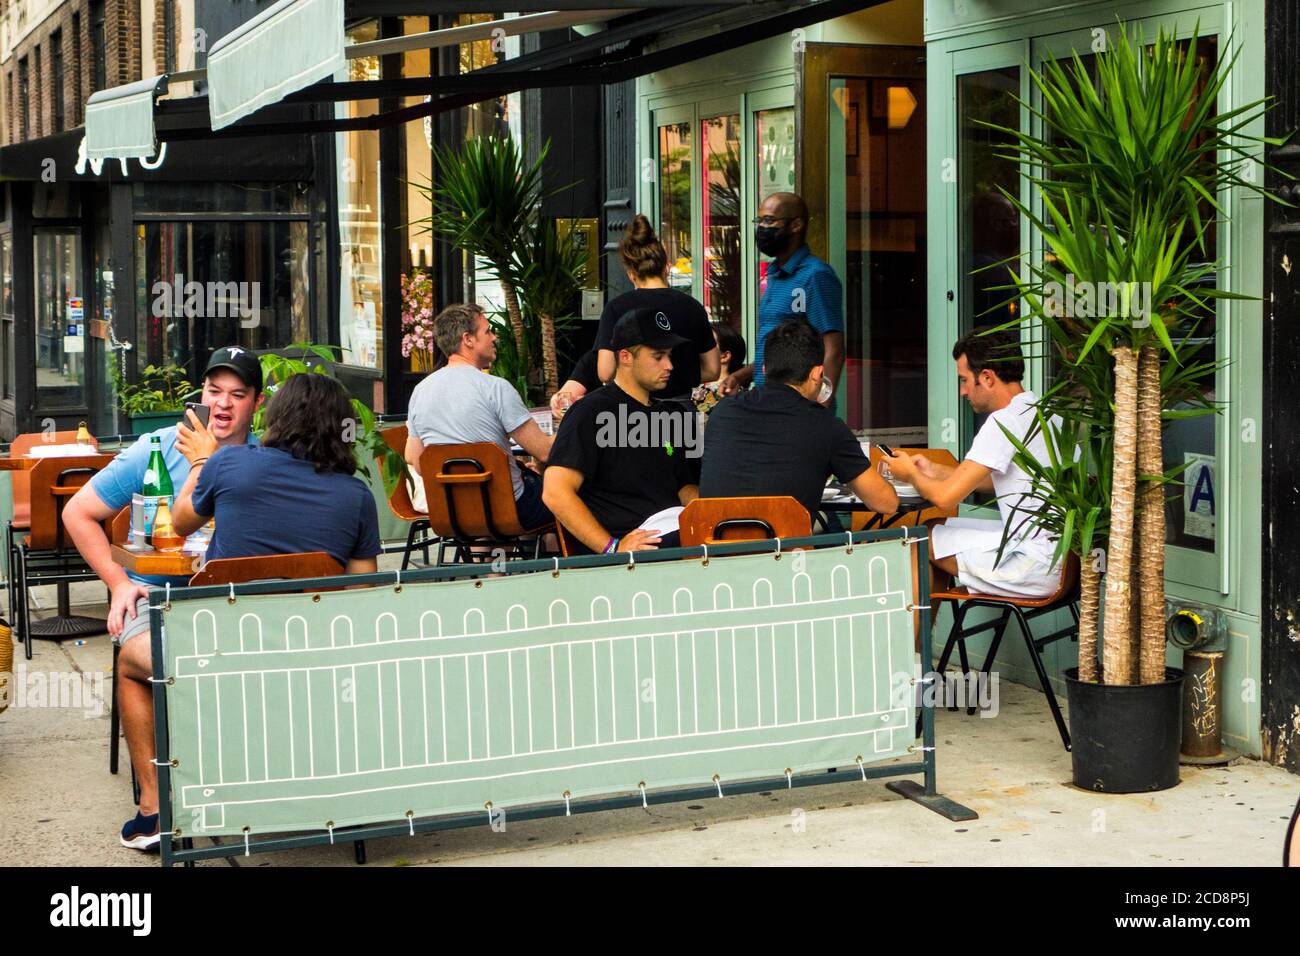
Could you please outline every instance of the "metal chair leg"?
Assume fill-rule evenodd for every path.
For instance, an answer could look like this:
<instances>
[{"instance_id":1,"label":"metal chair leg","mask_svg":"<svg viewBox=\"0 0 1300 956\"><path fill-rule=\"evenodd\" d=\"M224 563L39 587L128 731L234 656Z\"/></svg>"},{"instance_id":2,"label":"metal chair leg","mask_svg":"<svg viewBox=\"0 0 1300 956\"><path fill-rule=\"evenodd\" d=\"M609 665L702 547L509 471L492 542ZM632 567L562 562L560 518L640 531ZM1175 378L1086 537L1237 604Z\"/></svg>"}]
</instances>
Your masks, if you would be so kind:
<instances>
[{"instance_id":1,"label":"metal chair leg","mask_svg":"<svg viewBox=\"0 0 1300 956\"><path fill-rule=\"evenodd\" d=\"M367 862L365 842L359 840L354 842L354 852L355 860L358 865L363 865Z\"/></svg>"},{"instance_id":2,"label":"metal chair leg","mask_svg":"<svg viewBox=\"0 0 1300 956\"><path fill-rule=\"evenodd\" d=\"M117 700L118 680L118 660L120 652L120 646L113 641L112 670L111 676L112 694L110 702L110 755L109 768L111 774L117 774L119 769L120 732L120 713Z\"/></svg>"},{"instance_id":3,"label":"metal chair leg","mask_svg":"<svg viewBox=\"0 0 1300 956\"><path fill-rule=\"evenodd\" d=\"M32 660L32 638L30 632L30 617L29 596L26 575L26 553L25 549L20 548L18 552L18 582L16 624L20 629L24 646L25 660Z\"/></svg>"},{"instance_id":4,"label":"metal chair leg","mask_svg":"<svg viewBox=\"0 0 1300 956\"><path fill-rule=\"evenodd\" d=\"M1049 682L1039 651L1031 632L1028 622L1019 608L1012 606L1025 639L1030 656L1045 695L1064 746L1067 751L1071 750L1070 735L1057 702L1055 693Z\"/></svg>"}]
</instances>

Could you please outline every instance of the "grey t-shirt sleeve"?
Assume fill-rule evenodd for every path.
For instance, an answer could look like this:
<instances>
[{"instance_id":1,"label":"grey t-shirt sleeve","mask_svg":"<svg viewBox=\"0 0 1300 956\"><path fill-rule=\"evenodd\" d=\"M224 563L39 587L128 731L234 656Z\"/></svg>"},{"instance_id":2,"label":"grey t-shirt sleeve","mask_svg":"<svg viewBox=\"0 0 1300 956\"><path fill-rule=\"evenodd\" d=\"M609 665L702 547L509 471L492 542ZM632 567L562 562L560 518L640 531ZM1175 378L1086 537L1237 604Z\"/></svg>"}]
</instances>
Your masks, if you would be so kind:
<instances>
[{"instance_id":1,"label":"grey t-shirt sleeve","mask_svg":"<svg viewBox=\"0 0 1300 956\"><path fill-rule=\"evenodd\" d=\"M515 388L504 380L493 376L484 376L492 382L494 407L502 427L507 434L517 429L530 419L531 415Z\"/></svg>"}]
</instances>

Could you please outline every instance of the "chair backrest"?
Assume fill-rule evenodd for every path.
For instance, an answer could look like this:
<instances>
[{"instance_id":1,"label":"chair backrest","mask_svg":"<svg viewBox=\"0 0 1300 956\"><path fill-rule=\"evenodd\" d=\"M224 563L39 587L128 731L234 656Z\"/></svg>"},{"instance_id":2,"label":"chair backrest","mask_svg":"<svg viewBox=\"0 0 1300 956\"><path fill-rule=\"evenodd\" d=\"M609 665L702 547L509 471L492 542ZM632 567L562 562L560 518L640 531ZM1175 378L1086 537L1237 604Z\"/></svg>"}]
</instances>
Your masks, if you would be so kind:
<instances>
[{"instance_id":1,"label":"chair backrest","mask_svg":"<svg viewBox=\"0 0 1300 956\"><path fill-rule=\"evenodd\" d=\"M43 458L29 472L30 525L28 547L33 550L53 550L67 547L61 519L62 507L71 497L70 489L78 488L88 482L94 474L106 467L114 458L112 454Z\"/></svg>"},{"instance_id":2,"label":"chair backrest","mask_svg":"<svg viewBox=\"0 0 1300 956\"><path fill-rule=\"evenodd\" d=\"M766 497L698 498L686 505L680 517L680 541L682 546L696 546L727 541L803 537L811 534L811 519L807 510L791 496L770 496Z\"/></svg>"},{"instance_id":3,"label":"chair backrest","mask_svg":"<svg viewBox=\"0 0 1300 956\"><path fill-rule=\"evenodd\" d=\"M344 569L334 558L323 552L310 552L249 557L215 559L207 562L201 570L192 576L189 583L194 586L239 583L262 580L289 579L302 579L337 576L344 573Z\"/></svg>"},{"instance_id":4,"label":"chair backrest","mask_svg":"<svg viewBox=\"0 0 1300 956\"><path fill-rule=\"evenodd\" d=\"M10 456L16 458L26 456L33 447L41 445L65 445L76 444L76 430L47 433L26 433L18 435L10 445ZM26 524L30 518L30 492L31 472L17 469L11 473L11 484L14 508L14 520L16 524ZM92 437L90 444L98 450L98 441Z\"/></svg>"},{"instance_id":5,"label":"chair backrest","mask_svg":"<svg viewBox=\"0 0 1300 956\"><path fill-rule=\"evenodd\" d=\"M396 517L405 521L411 521L425 517L423 513L416 510L411 501L410 490L403 475L403 480L399 481L393 493L388 500L389 507ZM381 435L388 447L404 459L405 449L408 437L407 425L400 425L381 430ZM382 468L382 459L376 457L377 467Z\"/></svg>"},{"instance_id":6,"label":"chair backrest","mask_svg":"<svg viewBox=\"0 0 1300 956\"><path fill-rule=\"evenodd\" d=\"M420 468L425 488L431 529L437 535L458 540L477 539L505 540L525 534L518 520L513 488L506 452L492 442L426 446L420 460Z\"/></svg>"},{"instance_id":7,"label":"chair backrest","mask_svg":"<svg viewBox=\"0 0 1300 956\"><path fill-rule=\"evenodd\" d=\"M114 544L126 544L130 536L131 514L131 506L129 505L119 510L110 520L110 541Z\"/></svg>"}]
</instances>

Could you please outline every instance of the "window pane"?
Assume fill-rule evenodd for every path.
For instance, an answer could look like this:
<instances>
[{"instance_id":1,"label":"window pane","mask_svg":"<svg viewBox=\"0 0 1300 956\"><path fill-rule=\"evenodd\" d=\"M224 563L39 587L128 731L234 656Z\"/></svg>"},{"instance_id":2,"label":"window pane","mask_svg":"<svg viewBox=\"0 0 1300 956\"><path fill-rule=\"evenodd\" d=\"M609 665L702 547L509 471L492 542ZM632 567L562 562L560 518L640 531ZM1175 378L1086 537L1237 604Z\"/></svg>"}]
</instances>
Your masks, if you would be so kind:
<instances>
[{"instance_id":1,"label":"window pane","mask_svg":"<svg viewBox=\"0 0 1300 956\"><path fill-rule=\"evenodd\" d=\"M383 264L379 138L377 129L336 133L340 260L339 289L339 336L346 363L382 369L382 284ZM349 60L352 81L378 80L381 74L379 56ZM378 100L364 100L336 104L336 116L370 116L378 111ZM350 44L378 38L378 26L373 20L348 32Z\"/></svg>"},{"instance_id":2,"label":"window pane","mask_svg":"<svg viewBox=\"0 0 1300 956\"><path fill-rule=\"evenodd\" d=\"M705 165L701 200L705 244L703 298L712 321L726 322L739 330L741 319L740 145L741 128L739 114L704 119L700 125Z\"/></svg>"},{"instance_id":3,"label":"window pane","mask_svg":"<svg viewBox=\"0 0 1300 956\"><path fill-rule=\"evenodd\" d=\"M84 351L86 339L84 332L84 291L81 287L81 267L79 251L79 233L74 230L36 228L34 232L35 272L37 408L44 409L76 407L85 405L84 384L85 380Z\"/></svg>"},{"instance_id":4,"label":"window pane","mask_svg":"<svg viewBox=\"0 0 1300 956\"><path fill-rule=\"evenodd\" d=\"M1166 469L1182 465L1188 466L1180 477L1183 484L1180 495L1175 488L1166 503L1166 542L1172 545L1207 552L1215 551L1218 497L1217 470L1216 416L1210 415L1191 419L1174 420L1163 433L1163 456ZM1217 336L1217 316L1212 311L1201 316L1195 332L1200 345L1193 362L1213 362L1218 355ZM1197 58L1202 77L1207 76L1217 62L1217 37L1202 37L1197 44ZM1206 261L1213 262L1217 257L1217 236L1214 210L1205 202L1201 202L1201 220L1210 223L1206 236ZM1215 401L1214 379L1211 375L1205 382L1205 399ZM1190 41L1183 41L1178 46L1185 56L1190 47ZM1208 277L1207 282L1223 282L1222 273ZM1192 243L1191 236L1183 238L1184 243Z\"/></svg>"},{"instance_id":5,"label":"window pane","mask_svg":"<svg viewBox=\"0 0 1300 956\"><path fill-rule=\"evenodd\" d=\"M958 253L957 304L960 335L1004 323L1015 316L1011 290L996 288L1012 281L1006 270L995 265L1020 252L1020 225L1018 212L1000 190L1019 193L1019 173L1017 163L1005 157L1004 137L982 123L1014 128L1019 126L1020 69L1014 66L961 75L957 78L958 134ZM961 402L963 455L987 416L972 415L969 404ZM975 501L991 500L990 496L976 494ZM951 374L956 389L955 370Z\"/></svg>"},{"instance_id":6,"label":"window pane","mask_svg":"<svg viewBox=\"0 0 1300 956\"><path fill-rule=\"evenodd\" d=\"M14 399L14 304L12 239L10 235L6 234L0 237L0 398Z\"/></svg>"},{"instance_id":7,"label":"window pane","mask_svg":"<svg viewBox=\"0 0 1300 956\"><path fill-rule=\"evenodd\" d=\"M137 224L136 270L143 280L138 292L138 366L172 364L185 367L195 383L212 351L234 343L252 349L282 348L309 337L308 224L303 221L259 221L255 222L158 222Z\"/></svg>"},{"instance_id":8,"label":"window pane","mask_svg":"<svg viewBox=\"0 0 1300 956\"><path fill-rule=\"evenodd\" d=\"M796 146L795 111L792 106L755 112L755 136L758 190L754 209L758 209L766 197L776 192L795 191L795 166ZM756 250L755 254L758 259L756 301L760 300L765 287L766 273L771 259Z\"/></svg>"},{"instance_id":9,"label":"window pane","mask_svg":"<svg viewBox=\"0 0 1300 956\"><path fill-rule=\"evenodd\" d=\"M845 261L846 355L844 389L846 422L864 438L899 446L927 444L926 323L917 319L925 314L926 272L926 193L923 166L915 160L925 152L924 81L891 78L855 78L844 80L831 100L832 121L843 123L843 158L834 168L843 177L838 189L843 200Z\"/></svg>"},{"instance_id":10,"label":"window pane","mask_svg":"<svg viewBox=\"0 0 1300 956\"><path fill-rule=\"evenodd\" d=\"M691 171L693 152L691 124L686 122L661 126L658 130L659 194L659 210L660 218L658 234L668 254L669 268L668 283L673 287L689 291L692 285L691 242Z\"/></svg>"}]
</instances>

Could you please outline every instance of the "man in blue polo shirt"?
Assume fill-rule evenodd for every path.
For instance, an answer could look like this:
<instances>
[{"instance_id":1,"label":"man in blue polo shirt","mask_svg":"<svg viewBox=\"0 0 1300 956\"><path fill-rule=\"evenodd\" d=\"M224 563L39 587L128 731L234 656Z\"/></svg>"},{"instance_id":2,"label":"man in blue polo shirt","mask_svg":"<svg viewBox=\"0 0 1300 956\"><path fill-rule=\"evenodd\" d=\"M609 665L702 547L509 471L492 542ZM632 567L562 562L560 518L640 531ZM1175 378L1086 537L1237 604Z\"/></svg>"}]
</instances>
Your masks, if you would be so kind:
<instances>
[{"instance_id":1,"label":"man in blue polo shirt","mask_svg":"<svg viewBox=\"0 0 1300 956\"><path fill-rule=\"evenodd\" d=\"M810 253L806 245L806 228L809 216L806 205L799 195L781 192L770 195L761 204L755 224L755 241L759 251L774 258L768 269L765 289L758 308L758 333L753 363L743 367L725 378L719 390L727 396L750 384L762 385L765 341L770 332L783 323L797 319L807 321L821 334L824 347L824 377L830 389L822 391L821 404L828 404L838 383L844 360L844 328L841 283L830 266Z\"/></svg>"},{"instance_id":2,"label":"man in blue polo shirt","mask_svg":"<svg viewBox=\"0 0 1300 956\"><path fill-rule=\"evenodd\" d=\"M149 587L170 583L183 586L189 578L145 577L130 575L113 560L103 523L130 504L134 494L142 490L153 434L160 437L164 459L175 489L182 488L191 466L177 446L177 425L143 436L102 470L70 500L63 514L64 524L82 556L109 589L111 598L107 627L111 637L122 647L115 683L123 726L140 789L139 812L134 820L128 822L121 835L123 845L136 849L151 849L159 844L157 776L152 760L154 755L151 652L148 638L139 639L148 629L147 603ZM205 371L201 402L209 407L209 429L220 445L254 443L250 428L254 413L261 402L262 376L259 359L253 352L236 346L215 351Z\"/></svg>"}]
</instances>

